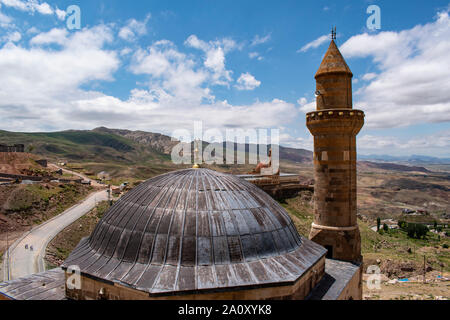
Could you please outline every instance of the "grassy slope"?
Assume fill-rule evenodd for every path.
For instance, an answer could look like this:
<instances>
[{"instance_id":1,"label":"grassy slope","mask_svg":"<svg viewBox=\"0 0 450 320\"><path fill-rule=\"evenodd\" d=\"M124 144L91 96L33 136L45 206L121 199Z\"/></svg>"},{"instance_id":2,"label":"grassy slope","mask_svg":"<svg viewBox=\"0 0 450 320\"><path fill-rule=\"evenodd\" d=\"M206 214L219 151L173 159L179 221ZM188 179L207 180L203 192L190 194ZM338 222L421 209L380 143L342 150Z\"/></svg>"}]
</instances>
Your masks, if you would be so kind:
<instances>
[{"instance_id":1,"label":"grassy slope","mask_svg":"<svg viewBox=\"0 0 450 320\"><path fill-rule=\"evenodd\" d=\"M442 248L444 243L450 245L450 239L446 238L439 239L434 233L428 233L427 240L410 239L404 232L394 230L387 234L382 235L371 230L365 222L359 221L362 244L362 253L366 264L373 264L377 259L384 260L390 259L398 264L410 262L417 265L423 264L423 256L426 255L428 264L434 269L440 270L440 263L445 263L444 271L450 271L450 250ZM290 214L300 234L308 238L311 224L313 220L313 211L310 200L312 196L307 193L303 193L298 197L286 200L282 205ZM412 253L408 253L408 248L411 248Z\"/></svg>"},{"instance_id":2,"label":"grassy slope","mask_svg":"<svg viewBox=\"0 0 450 320\"><path fill-rule=\"evenodd\" d=\"M25 221L29 224L38 224L47 220L59 214L85 197L93 188L79 185L35 184L37 185L29 185L9 186L2 190L7 193L8 197L3 199L6 202L0 204L5 210L6 216L14 220L18 220Z\"/></svg>"},{"instance_id":3,"label":"grassy slope","mask_svg":"<svg viewBox=\"0 0 450 320\"><path fill-rule=\"evenodd\" d=\"M27 147L31 145L34 147L33 153L44 156L52 160L64 159L75 165L79 165L87 170L97 172L106 171L112 175L138 179L147 178L170 170L174 170L175 166L170 162L170 156L162 153L145 145L141 145L129 139L113 134L91 131L69 131L50 133L13 133L4 131L0 131L0 143L7 144L23 143Z\"/></svg>"},{"instance_id":4,"label":"grassy slope","mask_svg":"<svg viewBox=\"0 0 450 320\"><path fill-rule=\"evenodd\" d=\"M53 158L66 158L72 160L83 161L87 160L97 162L133 162L131 163L145 162L149 160L168 160L167 156L155 150L143 148L136 143L128 139L112 134L89 131L69 131L49 133L13 133L4 131L0 131L0 143L8 144L23 143L27 147L32 144L35 148L34 153L47 156Z\"/></svg>"}]
</instances>

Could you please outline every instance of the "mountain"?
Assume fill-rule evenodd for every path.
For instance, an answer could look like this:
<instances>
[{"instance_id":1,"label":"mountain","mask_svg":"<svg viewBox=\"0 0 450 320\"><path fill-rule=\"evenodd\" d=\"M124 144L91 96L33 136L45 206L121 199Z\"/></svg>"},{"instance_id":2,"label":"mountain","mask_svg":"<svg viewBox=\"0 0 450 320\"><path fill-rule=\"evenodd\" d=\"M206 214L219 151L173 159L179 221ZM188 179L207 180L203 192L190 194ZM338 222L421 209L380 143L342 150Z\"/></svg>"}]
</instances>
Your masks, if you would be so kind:
<instances>
[{"instance_id":1,"label":"mountain","mask_svg":"<svg viewBox=\"0 0 450 320\"><path fill-rule=\"evenodd\" d=\"M138 163L153 160L168 161L169 157L163 152L148 146L144 146L133 140L107 131L86 131L70 130L68 131L45 133L16 133L4 131L0 131L0 144L24 144L29 151L31 146L33 153L53 159L65 159L73 161L106 162L121 163Z\"/></svg>"},{"instance_id":2,"label":"mountain","mask_svg":"<svg viewBox=\"0 0 450 320\"><path fill-rule=\"evenodd\" d=\"M112 129L104 127L100 127L92 130L71 130L59 132L41 133L19 133L0 131L0 144L25 144L27 148L31 145L33 146L33 153L55 159L67 159L73 161L106 162L140 164L156 161L161 163L170 161L171 150L179 142L164 134L141 131L134 131L122 129ZM450 158L440 158L420 155L404 156L376 155L358 155L358 161L369 161L375 163L391 163L383 168L402 171L421 171L427 170L418 166L422 165L431 164L450 164ZM280 160L298 163L312 163L313 154L311 151L280 146ZM243 147L247 155L251 148L249 144L243 146L236 143L233 149L238 150ZM392 166L393 162L399 165L409 165L414 168ZM209 144L205 141L204 148ZM222 144L225 150L225 143Z\"/></svg>"},{"instance_id":3,"label":"mountain","mask_svg":"<svg viewBox=\"0 0 450 320\"><path fill-rule=\"evenodd\" d=\"M415 163L420 164L450 164L450 158L442 158L420 155L402 156L380 155L362 155L358 154L358 160L378 161L383 162L407 162L413 164Z\"/></svg>"},{"instance_id":4,"label":"mountain","mask_svg":"<svg viewBox=\"0 0 450 320\"><path fill-rule=\"evenodd\" d=\"M85 131L76 130L48 133L19 133L0 131L0 144L25 144L27 149L33 145L33 153L55 159L65 159L73 161L90 162L105 162L143 164L152 161L165 162L170 161L171 150L179 142L164 134L100 127ZM280 146L280 159L282 160L300 163L312 163L312 152L307 150L290 148ZM234 150L242 146L247 154L251 148L248 143L244 146L235 143ZM206 147L208 143L204 142L202 147ZM223 143L224 150L227 144Z\"/></svg>"},{"instance_id":5,"label":"mountain","mask_svg":"<svg viewBox=\"0 0 450 320\"><path fill-rule=\"evenodd\" d=\"M280 159L284 160L293 161L291 162L307 163L312 162L313 158L313 152L308 150L283 147L281 145L280 150Z\"/></svg>"},{"instance_id":6,"label":"mountain","mask_svg":"<svg viewBox=\"0 0 450 320\"><path fill-rule=\"evenodd\" d=\"M432 172L423 167L415 166L409 166L400 164L383 162L375 162L363 161L359 161L357 166L364 168L372 168L386 170L405 172L416 172L429 173Z\"/></svg>"},{"instance_id":7,"label":"mountain","mask_svg":"<svg viewBox=\"0 0 450 320\"><path fill-rule=\"evenodd\" d=\"M111 129L103 127L100 127L93 130L93 132L104 133L108 134L117 135L133 141L141 145L147 146L155 150L168 155L170 154L173 147L179 143L178 141L174 140L170 137L162 134L140 131L136 131L117 129Z\"/></svg>"}]
</instances>

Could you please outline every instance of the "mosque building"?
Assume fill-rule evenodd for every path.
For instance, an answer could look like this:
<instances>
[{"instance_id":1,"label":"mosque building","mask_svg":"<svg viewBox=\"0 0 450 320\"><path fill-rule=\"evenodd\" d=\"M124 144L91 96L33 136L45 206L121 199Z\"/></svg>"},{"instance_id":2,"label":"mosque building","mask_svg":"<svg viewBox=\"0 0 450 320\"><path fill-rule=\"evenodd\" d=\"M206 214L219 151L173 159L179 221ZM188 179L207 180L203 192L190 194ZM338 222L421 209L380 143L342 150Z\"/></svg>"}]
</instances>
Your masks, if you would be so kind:
<instances>
[{"instance_id":1,"label":"mosque building","mask_svg":"<svg viewBox=\"0 0 450 320\"><path fill-rule=\"evenodd\" d=\"M352 74L333 39L316 75L317 91L317 110L307 114L307 126L314 136L315 199L314 220L309 240L300 236L286 210L258 187L236 176L201 168L174 171L148 180L126 194L109 209L90 236L82 240L60 268L0 284L0 299L29 300L148 300L171 299L198 300L226 300L243 299L256 300L277 299L298 300L303 299L318 300L325 299L338 300L362 298L360 237L356 219L356 136L364 123L364 112L352 109Z\"/></svg>"}]
</instances>

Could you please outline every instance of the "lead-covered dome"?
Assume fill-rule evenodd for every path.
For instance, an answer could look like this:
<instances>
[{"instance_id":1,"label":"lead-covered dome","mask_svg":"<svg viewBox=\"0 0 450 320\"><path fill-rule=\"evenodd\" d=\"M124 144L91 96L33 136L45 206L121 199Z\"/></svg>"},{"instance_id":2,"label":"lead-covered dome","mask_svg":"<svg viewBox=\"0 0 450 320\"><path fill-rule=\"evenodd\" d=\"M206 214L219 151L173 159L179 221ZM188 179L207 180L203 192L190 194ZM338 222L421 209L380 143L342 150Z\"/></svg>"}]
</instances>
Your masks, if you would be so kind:
<instances>
[{"instance_id":1,"label":"lead-covered dome","mask_svg":"<svg viewBox=\"0 0 450 320\"><path fill-rule=\"evenodd\" d=\"M126 194L105 214L89 238L83 239L65 262L62 268L77 265L84 276L113 282L154 295L200 292L211 290L291 284L327 253L324 248L300 236L286 211L266 193L255 186L235 176L204 169L188 169L169 173L148 180Z\"/></svg>"}]
</instances>

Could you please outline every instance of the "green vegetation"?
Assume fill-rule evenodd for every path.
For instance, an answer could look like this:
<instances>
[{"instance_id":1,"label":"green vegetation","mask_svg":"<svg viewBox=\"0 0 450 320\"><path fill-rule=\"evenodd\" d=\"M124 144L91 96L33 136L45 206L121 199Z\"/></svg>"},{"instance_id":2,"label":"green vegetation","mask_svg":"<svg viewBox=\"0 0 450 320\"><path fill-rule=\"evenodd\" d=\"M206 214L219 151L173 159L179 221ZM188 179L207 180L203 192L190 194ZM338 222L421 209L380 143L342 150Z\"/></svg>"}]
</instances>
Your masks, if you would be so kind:
<instances>
[{"instance_id":1,"label":"green vegetation","mask_svg":"<svg viewBox=\"0 0 450 320\"><path fill-rule=\"evenodd\" d=\"M17 215L33 224L39 224L61 213L85 197L93 188L89 186L66 184L59 184L50 183L46 184L21 185L8 187L9 189L4 191L9 193L8 198L3 206L6 210L6 214L11 215Z\"/></svg>"},{"instance_id":2,"label":"green vegetation","mask_svg":"<svg viewBox=\"0 0 450 320\"><path fill-rule=\"evenodd\" d=\"M423 256L427 256L427 263L437 270L441 270L441 264L444 264L444 271L450 271L450 251L448 248L450 245L450 239L445 237L440 239L438 235L428 231L426 237L416 238L412 238L408 237L407 231L399 229L381 229L379 233L371 230L369 224L362 221L358 221L361 235L361 248L365 263L375 263L375 260L379 259L383 261L389 259L394 263L412 263L418 266L423 265ZM313 216L313 210L309 201L310 197L306 193L302 193L299 197L288 199L281 205L287 210L294 222L300 234L308 238Z\"/></svg>"},{"instance_id":3,"label":"green vegetation","mask_svg":"<svg viewBox=\"0 0 450 320\"><path fill-rule=\"evenodd\" d=\"M0 131L0 142L5 144L24 143L27 147L32 146L35 154L42 155L54 160L61 159L66 159L70 161L84 162L88 161L100 164L116 164L125 170L130 164L137 164L148 165L149 162L166 163L170 161L170 156L153 149L143 146L129 139L114 134L92 131L69 131L49 133L16 133Z\"/></svg>"},{"instance_id":4,"label":"green vegetation","mask_svg":"<svg viewBox=\"0 0 450 320\"><path fill-rule=\"evenodd\" d=\"M47 249L46 258L47 265L55 267L60 265L64 261L83 238L89 236L93 231L95 227L106 212L110 207L108 201L104 201L97 204L97 206L88 213L66 228L51 241Z\"/></svg>"},{"instance_id":5,"label":"green vegetation","mask_svg":"<svg viewBox=\"0 0 450 320\"><path fill-rule=\"evenodd\" d=\"M305 237L309 237L312 221L313 223L313 209L310 202L312 194L308 192L302 192L298 197L290 199L286 199L284 202L280 203L287 211L290 215L299 233Z\"/></svg>"}]
</instances>

